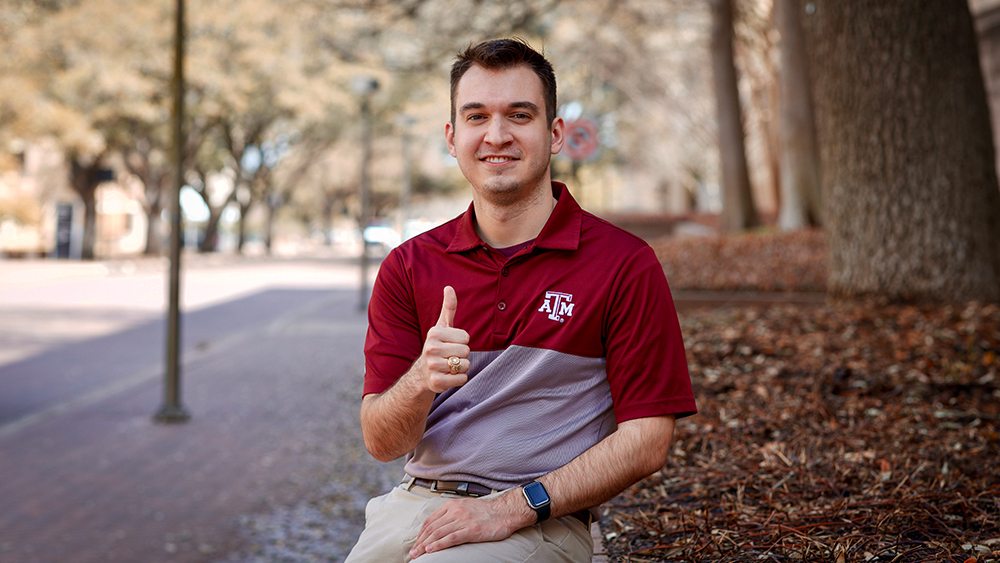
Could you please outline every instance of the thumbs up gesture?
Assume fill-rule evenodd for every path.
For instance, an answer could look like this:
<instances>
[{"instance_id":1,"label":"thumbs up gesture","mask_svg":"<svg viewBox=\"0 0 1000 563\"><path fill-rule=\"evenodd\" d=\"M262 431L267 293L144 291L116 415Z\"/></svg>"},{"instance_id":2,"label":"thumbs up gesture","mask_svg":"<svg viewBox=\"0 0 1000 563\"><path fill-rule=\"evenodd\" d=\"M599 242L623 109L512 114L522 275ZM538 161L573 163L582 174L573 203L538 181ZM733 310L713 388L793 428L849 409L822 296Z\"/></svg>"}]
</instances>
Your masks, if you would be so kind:
<instances>
[{"instance_id":1,"label":"thumbs up gesture","mask_svg":"<svg viewBox=\"0 0 1000 563\"><path fill-rule=\"evenodd\" d=\"M470 366L468 358L470 351L469 345L470 337L466 331L453 326L458 303L455 290L450 286L445 286L443 293L442 309L437 323L428 331L421 356L423 367L425 388L437 394L451 388L465 384L468 379L467 373Z\"/></svg>"}]
</instances>

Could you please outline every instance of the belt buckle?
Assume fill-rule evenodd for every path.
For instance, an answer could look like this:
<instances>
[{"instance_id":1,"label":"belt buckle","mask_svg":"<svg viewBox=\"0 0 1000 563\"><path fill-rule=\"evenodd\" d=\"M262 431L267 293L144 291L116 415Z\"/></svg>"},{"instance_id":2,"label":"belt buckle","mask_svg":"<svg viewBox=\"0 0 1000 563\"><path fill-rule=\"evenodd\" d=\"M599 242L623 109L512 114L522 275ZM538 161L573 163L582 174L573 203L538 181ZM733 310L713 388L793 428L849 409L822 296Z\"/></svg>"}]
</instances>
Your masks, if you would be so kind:
<instances>
[{"instance_id":1,"label":"belt buckle","mask_svg":"<svg viewBox=\"0 0 1000 563\"><path fill-rule=\"evenodd\" d=\"M415 484L416 478L405 473L402 482L401 480L401 485L405 490L410 491Z\"/></svg>"},{"instance_id":2,"label":"belt buckle","mask_svg":"<svg viewBox=\"0 0 1000 563\"><path fill-rule=\"evenodd\" d=\"M439 480L433 480L429 490L434 493L447 493L456 494L460 496L479 496L470 492L469 489L470 483L466 482L459 482L454 490L446 490L438 488Z\"/></svg>"}]
</instances>

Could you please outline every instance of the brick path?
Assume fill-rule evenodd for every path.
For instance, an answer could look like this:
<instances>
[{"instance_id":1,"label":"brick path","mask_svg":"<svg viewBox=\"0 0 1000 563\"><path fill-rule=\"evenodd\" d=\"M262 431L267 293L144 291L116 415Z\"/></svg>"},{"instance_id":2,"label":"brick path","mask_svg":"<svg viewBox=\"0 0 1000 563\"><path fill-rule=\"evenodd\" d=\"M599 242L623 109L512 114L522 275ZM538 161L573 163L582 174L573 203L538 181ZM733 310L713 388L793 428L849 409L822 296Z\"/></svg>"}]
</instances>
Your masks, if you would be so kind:
<instances>
[{"instance_id":1,"label":"brick path","mask_svg":"<svg viewBox=\"0 0 1000 563\"><path fill-rule=\"evenodd\" d=\"M256 548L245 527L257 517L305 501L322 504L336 501L340 525L315 542L317 550L337 561L363 525L363 503L399 477L399 467L374 461L363 450L356 416L362 369L361 347L365 323L353 289L269 289L184 315L185 346L182 393L193 419L183 425L154 424L152 416L162 401L161 381L164 332L162 319L142 321L114 334L56 342L39 355L8 361L0 371L0 562L202 562L248 558ZM9 305L22 323L32 312Z\"/></svg>"}]
</instances>

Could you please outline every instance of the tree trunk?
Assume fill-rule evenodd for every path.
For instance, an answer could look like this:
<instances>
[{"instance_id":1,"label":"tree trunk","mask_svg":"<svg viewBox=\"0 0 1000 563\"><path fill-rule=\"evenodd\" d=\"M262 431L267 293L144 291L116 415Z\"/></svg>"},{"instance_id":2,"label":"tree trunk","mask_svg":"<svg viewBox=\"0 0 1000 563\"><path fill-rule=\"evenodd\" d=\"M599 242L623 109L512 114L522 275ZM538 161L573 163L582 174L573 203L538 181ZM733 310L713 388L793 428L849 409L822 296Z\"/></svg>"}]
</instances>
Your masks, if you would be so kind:
<instances>
[{"instance_id":1,"label":"tree trunk","mask_svg":"<svg viewBox=\"0 0 1000 563\"><path fill-rule=\"evenodd\" d=\"M238 222L238 237L236 250L237 254L242 254L243 248L246 241L246 215L250 206L249 204L245 205L243 203L239 203L240 215Z\"/></svg>"},{"instance_id":2,"label":"tree trunk","mask_svg":"<svg viewBox=\"0 0 1000 563\"><path fill-rule=\"evenodd\" d=\"M152 172L152 165L148 164L146 169L151 171L144 182L145 189L144 194L146 202L145 209L148 219L146 248L143 254L150 255L160 255L164 249L163 241L161 237L161 214L163 210L163 203L167 195L173 188L169 185L172 180L172 172L167 166Z\"/></svg>"},{"instance_id":3,"label":"tree trunk","mask_svg":"<svg viewBox=\"0 0 1000 563\"><path fill-rule=\"evenodd\" d=\"M212 206L204 182L201 190L196 190L209 210L209 217L205 226L204 238L199 242L198 250L203 253L214 252L217 250L218 235L218 225L221 219L221 215L229 204L235 200L235 192L231 193L229 198L220 206Z\"/></svg>"},{"instance_id":4,"label":"tree trunk","mask_svg":"<svg viewBox=\"0 0 1000 563\"><path fill-rule=\"evenodd\" d=\"M147 173L143 174L137 174L143 182L145 203L143 207L147 217L147 233L144 254L150 256L157 256L161 254L163 247L161 236L161 214L163 210L162 202L167 191L165 185L172 179L165 169L162 173L152 171L152 165L149 161L147 153L142 169ZM138 170L132 169L134 174Z\"/></svg>"},{"instance_id":5,"label":"tree trunk","mask_svg":"<svg viewBox=\"0 0 1000 563\"><path fill-rule=\"evenodd\" d=\"M159 256L162 249L162 242L160 238L160 215L163 209L161 201L166 190L164 186L170 179L171 170L168 165L156 165L152 156L154 140L151 135L137 134L132 143L124 143L117 149L122 157L122 162L130 173L140 180L143 187L143 196L142 207L147 218L146 241L143 254L149 256Z\"/></svg>"},{"instance_id":6,"label":"tree trunk","mask_svg":"<svg viewBox=\"0 0 1000 563\"><path fill-rule=\"evenodd\" d=\"M770 81L766 86L766 105L760 104L767 109L769 115L765 122L764 132L766 141L767 159L767 164L771 179L770 189L774 199L776 212L780 212L782 205L782 180L781 173L782 151L782 136L780 120L776 114L780 111L779 78L779 72L775 65L771 65Z\"/></svg>"},{"instance_id":7,"label":"tree trunk","mask_svg":"<svg viewBox=\"0 0 1000 563\"><path fill-rule=\"evenodd\" d=\"M205 227L204 237L199 244L199 252L205 253L209 252L213 252L217 250L217 240L218 224L225 206L216 209L209 206L210 215Z\"/></svg>"},{"instance_id":8,"label":"tree trunk","mask_svg":"<svg viewBox=\"0 0 1000 563\"><path fill-rule=\"evenodd\" d=\"M784 231L794 230L820 224L821 194L820 166L808 63L804 37L800 19L803 13L801 3L797 0L774 0L775 22L780 38L781 69L778 76L780 92L781 166L781 205L778 218L778 226Z\"/></svg>"},{"instance_id":9,"label":"tree trunk","mask_svg":"<svg viewBox=\"0 0 1000 563\"><path fill-rule=\"evenodd\" d=\"M895 300L1000 300L1000 204L989 115L971 16L965 0L914 2L910 0L819 0L806 22L815 79L816 107L822 151L824 197L830 259L830 289L835 295L852 296L870 294Z\"/></svg>"},{"instance_id":10,"label":"tree trunk","mask_svg":"<svg viewBox=\"0 0 1000 563\"><path fill-rule=\"evenodd\" d=\"M232 189L226 199L221 205L213 206L208 191L208 173L202 168L196 165L193 170L199 181L193 183L193 190L199 195L209 211L209 217L206 223L204 235L198 245L198 249L200 253L216 252L218 244L218 226L222 214L230 203L236 202L236 186Z\"/></svg>"},{"instance_id":11,"label":"tree trunk","mask_svg":"<svg viewBox=\"0 0 1000 563\"><path fill-rule=\"evenodd\" d=\"M84 198L85 209L84 218L84 231L81 246L81 260L91 260L95 259L96 227L96 185L95 187L85 194L81 192L81 194Z\"/></svg>"},{"instance_id":12,"label":"tree trunk","mask_svg":"<svg viewBox=\"0 0 1000 563\"><path fill-rule=\"evenodd\" d=\"M265 196L266 208L266 214L265 237L264 241L266 254L268 255L272 255L272 248L274 224L274 219L276 211L278 207L277 203L271 198L274 196Z\"/></svg>"},{"instance_id":13,"label":"tree trunk","mask_svg":"<svg viewBox=\"0 0 1000 563\"><path fill-rule=\"evenodd\" d=\"M144 254L157 256L161 254L162 246L160 236L160 215L162 210L158 198L155 202L147 206L145 210L147 214L147 232L146 245L144 250Z\"/></svg>"},{"instance_id":14,"label":"tree trunk","mask_svg":"<svg viewBox=\"0 0 1000 563\"><path fill-rule=\"evenodd\" d=\"M84 221L84 230L81 248L81 260L91 260L95 258L94 249L96 238L96 189L100 183L101 158L96 158L92 163L87 165L81 164L77 157L72 157L70 167L70 185L81 198L85 206Z\"/></svg>"},{"instance_id":15,"label":"tree trunk","mask_svg":"<svg viewBox=\"0 0 1000 563\"><path fill-rule=\"evenodd\" d=\"M729 231L741 230L758 225L757 218L752 198L745 149L745 140L735 64L733 56L733 17L732 0L709 0L712 14L711 55L717 103L718 129L722 179L723 208L721 219L722 229Z\"/></svg>"}]
</instances>

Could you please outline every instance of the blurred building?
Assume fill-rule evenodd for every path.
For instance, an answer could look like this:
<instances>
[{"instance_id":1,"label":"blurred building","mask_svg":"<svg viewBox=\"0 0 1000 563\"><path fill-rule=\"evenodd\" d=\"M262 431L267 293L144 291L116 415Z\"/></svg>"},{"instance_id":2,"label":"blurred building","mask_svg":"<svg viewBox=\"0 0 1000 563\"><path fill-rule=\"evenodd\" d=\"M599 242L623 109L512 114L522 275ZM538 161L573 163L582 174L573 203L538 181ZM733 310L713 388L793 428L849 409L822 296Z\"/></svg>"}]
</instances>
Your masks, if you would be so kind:
<instances>
[{"instance_id":1,"label":"blurred building","mask_svg":"<svg viewBox=\"0 0 1000 563\"><path fill-rule=\"evenodd\" d=\"M80 258L84 225L84 203L78 194L68 186L69 170L61 152L52 144L43 142L21 146L16 159L0 169L0 257L39 257ZM96 226L95 255L100 258L139 254L145 249L147 219L134 187L126 180L117 180L109 169L106 174L109 179L101 184L96 191Z\"/></svg>"}]
</instances>

